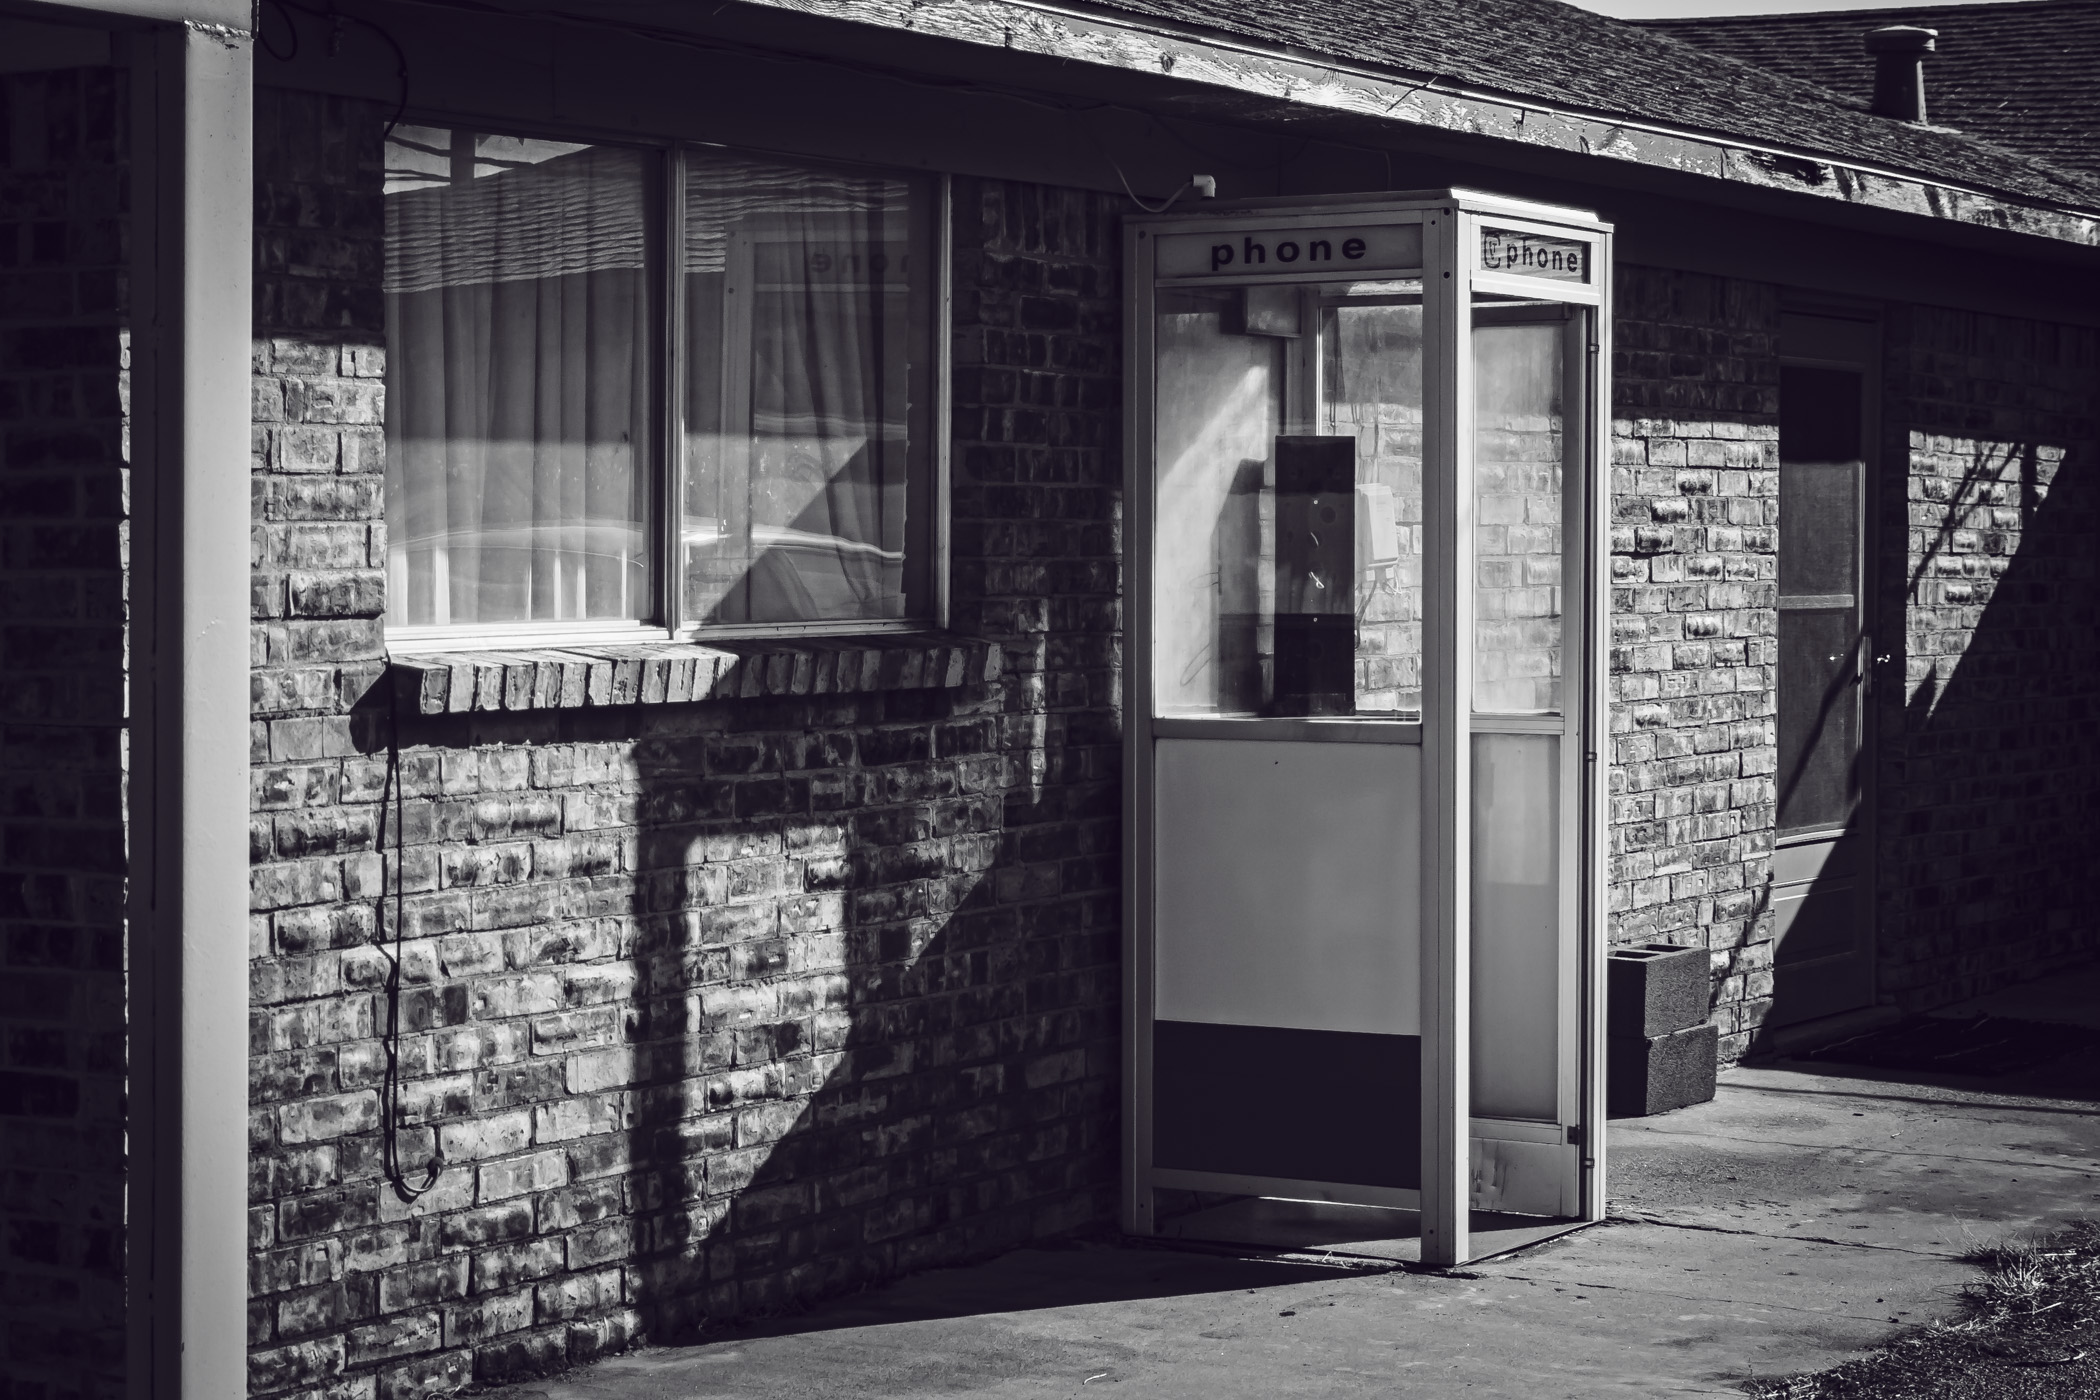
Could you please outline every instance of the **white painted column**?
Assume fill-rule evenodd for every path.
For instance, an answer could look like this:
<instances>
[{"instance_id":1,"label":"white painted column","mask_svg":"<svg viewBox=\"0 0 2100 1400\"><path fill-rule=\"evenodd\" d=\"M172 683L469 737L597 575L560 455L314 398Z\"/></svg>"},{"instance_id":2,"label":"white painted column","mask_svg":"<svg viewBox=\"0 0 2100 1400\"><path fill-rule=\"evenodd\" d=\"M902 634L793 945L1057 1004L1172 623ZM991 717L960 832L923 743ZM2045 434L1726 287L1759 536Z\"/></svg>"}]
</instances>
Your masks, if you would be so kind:
<instances>
[{"instance_id":1,"label":"white painted column","mask_svg":"<svg viewBox=\"0 0 2100 1400\"><path fill-rule=\"evenodd\" d=\"M1421 1221L1422 1262L1447 1267L1469 1258L1470 1158L1470 691L1472 656L1472 561L1471 420L1473 404L1469 293L1458 235L1464 222L1453 207L1425 215L1425 387L1423 687Z\"/></svg>"},{"instance_id":2,"label":"white painted column","mask_svg":"<svg viewBox=\"0 0 2100 1400\"><path fill-rule=\"evenodd\" d=\"M1606 985L1609 932L1608 891L1609 777L1612 741L1608 690L1611 603L1610 490L1612 396L1611 389L1614 260L1608 238L1594 264L1601 301L1589 326L1587 472L1584 483L1587 583L1579 734L1583 750L1584 794L1579 842L1583 919L1579 944L1582 1021L1582 1131L1579 1212L1584 1221L1602 1221L1607 1213Z\"/></svg>"},{"instance_id":3,"label":"white painted column","mask_svg":"<svg viewBox=\"0 0 2100 1400\"><path fill-rule=\"evenodd\" d=\"M129 1392L156 1400L221 1400L246 1394L248 893L247 828L250 361L253 173L251 34L221 25L181 22L127 33L133 118L130 860L129 929L132 1080L127 1284L131 1329Z\"/></svg>"}]
</instances>

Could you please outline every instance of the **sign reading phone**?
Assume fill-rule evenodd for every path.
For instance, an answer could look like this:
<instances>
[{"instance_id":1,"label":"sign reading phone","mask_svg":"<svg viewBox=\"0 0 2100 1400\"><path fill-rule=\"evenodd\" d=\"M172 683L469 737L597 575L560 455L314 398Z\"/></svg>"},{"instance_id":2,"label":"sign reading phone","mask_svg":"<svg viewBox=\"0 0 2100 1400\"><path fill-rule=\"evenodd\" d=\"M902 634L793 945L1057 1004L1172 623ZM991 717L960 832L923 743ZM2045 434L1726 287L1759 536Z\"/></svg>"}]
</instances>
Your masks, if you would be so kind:
<instances>
[{"instance_id":1,"label":"sign reading phone","mask_svg":"<svg viewBox=\"0 0 2100 1400\"><path fill-rule=\"evenodd\" d=\"M1294 227L1270 230L1170 234L1157 237L1154 274L1161 278L1235 278L1322 274L1355 277L1370 273L1416 272L1422 265L1422 236L1420 224L1343 226L1334 228Z\"/></svg>"},{"instance_id":2,"label":"sign reading phone","mask_svg":"<svg viewBox=\"0 0 2100 1400\"><path fill-rule=\"evenodd\" d=\"M1510 273L1570 282L1589 282L1590 245L1583 241L1551 237L1535 233L1484 226L1480 232L1480 266L1483 271Z\"/></svg>"}]
</instances>

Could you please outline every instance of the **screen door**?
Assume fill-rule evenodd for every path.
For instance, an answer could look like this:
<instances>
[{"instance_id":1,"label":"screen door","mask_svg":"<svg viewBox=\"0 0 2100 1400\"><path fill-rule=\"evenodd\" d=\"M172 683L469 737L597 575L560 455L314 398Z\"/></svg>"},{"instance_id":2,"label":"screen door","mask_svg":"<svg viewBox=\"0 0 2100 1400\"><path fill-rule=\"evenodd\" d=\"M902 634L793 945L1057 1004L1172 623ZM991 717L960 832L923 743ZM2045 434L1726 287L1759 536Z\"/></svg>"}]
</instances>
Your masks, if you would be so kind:
<instances>
[{"instance_id":1,"label":"screen door","mask_svg":"<svg viewBox=\"0 0 2100 1400\"><path fill-rule=\"evenodd\" d=\"M1874 441L1878 327L1870 321L1787 313L1781 327L1778 582L1777 840L1773 856L1774 996L1768 1020L1775 1027L1869 1006L1874 1000L1873 802L1865 698L1873 650L1867 590L1870 444Z\"/></svg>"}]
</instances>

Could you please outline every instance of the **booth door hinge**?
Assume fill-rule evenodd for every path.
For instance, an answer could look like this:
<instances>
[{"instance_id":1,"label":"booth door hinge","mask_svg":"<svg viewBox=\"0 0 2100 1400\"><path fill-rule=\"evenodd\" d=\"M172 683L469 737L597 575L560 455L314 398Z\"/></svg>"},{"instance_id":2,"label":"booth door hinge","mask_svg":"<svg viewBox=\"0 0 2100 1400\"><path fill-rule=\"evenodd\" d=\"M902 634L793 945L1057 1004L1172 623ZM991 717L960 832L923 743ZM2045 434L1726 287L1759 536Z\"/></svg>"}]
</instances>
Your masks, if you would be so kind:
<instances>
[{"instance_id":1,"label":"booth door hinge","mask_svg":"<svg viewBox=\"0 0 2100 1400\"><path fill-rule=\"evenodd\" d=\"M1584 1136L1582 1125L1565 1125L1566 1145L1578 1147L1583 1146Z\"/></svg>"}]
</instances>

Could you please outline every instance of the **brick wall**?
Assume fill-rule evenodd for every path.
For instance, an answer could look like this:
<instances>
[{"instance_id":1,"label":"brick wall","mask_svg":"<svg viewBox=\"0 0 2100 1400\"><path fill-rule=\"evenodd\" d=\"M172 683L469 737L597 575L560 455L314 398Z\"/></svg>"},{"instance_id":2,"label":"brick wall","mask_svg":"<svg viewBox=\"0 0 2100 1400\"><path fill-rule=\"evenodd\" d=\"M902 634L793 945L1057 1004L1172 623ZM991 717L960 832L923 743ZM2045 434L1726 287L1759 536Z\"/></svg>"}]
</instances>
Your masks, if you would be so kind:
<instances>
[{"instance_id":1,"label":"brick wall","mask_svg":"<svg viewBox=\"0 0 2100 1400\"><path fill-rule=\"evenodd\" d=\"M1703 945L1714 954L1715 1012L1725 1060L1740 1056L1771 997L1771 929L1766 890L1775 818L1776 731L1777 288L1727 279L1623 265L1617 272L1613 369L1610 883L1613 940Z\"/></svg>"},{"instance_id":2,"label":"brick wall","mask_svg":"<svg viewBox=\"0 0 2100 1400\"><path fill-rule=\"evenodd\" d=\"M1117 550L1118 337L1111 208L1091 196L963 181L957 191L954 579L958 630L1003 641L1006 671L993 683L872 694L426 717L390 711L380 635L383 348L377 298L379 109L267 89L259 94L254 753L252 1393L404 1395L558 1368L651 1332L755 1312L1079 1226L1112 1214L1118 989ZM435 1152L446 1163L429 1193L409 1204L384 1179L387 962L399 932L400 1160L412 1185ZM397 738L401 814L381 803ZM400 842L401 919L382 888Z\"/></svg>"},{"instance_id":3,"label":"brick wall","mask_svg":"<svg viewBox=\"0 0 2100 1400\"><path fill-rule=\"evenodd\" d=\"M2100 950L2100 920L2092 913L2091 882L2100 865L2100 331L1925 308L1899 307L1888 324L1880 596L1884 616L1902 619L1883 633L1891 657L1875 693L1880 731L1880 983L1883 995L1915 1009L1975 994Z\"/></svg>"},{"instance_id":4,"label":"brick wall","mask_svg":"<svg viewBox=\"0 0 2100 1400\"><path fill-rule=\"evenodd\" d=\"M0 430L0 1392L15 1397L116 1395L122 1388L123 1048L123 583L122 224L127 198L125 93L114 70L98 68L0 75Z\"/></svg>"}]
</instances>

